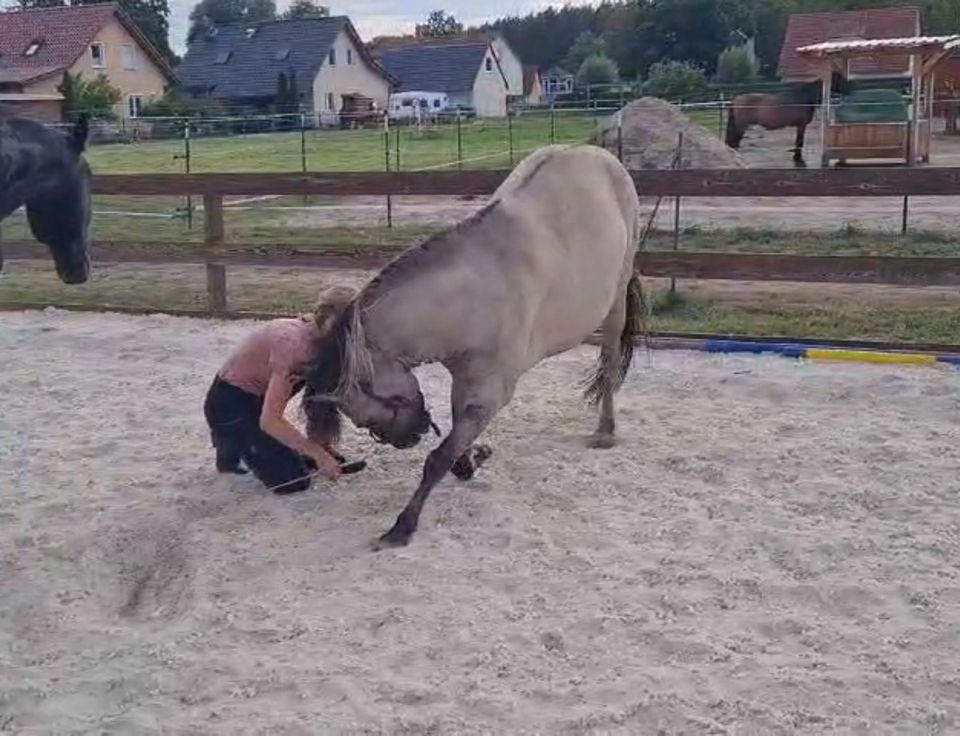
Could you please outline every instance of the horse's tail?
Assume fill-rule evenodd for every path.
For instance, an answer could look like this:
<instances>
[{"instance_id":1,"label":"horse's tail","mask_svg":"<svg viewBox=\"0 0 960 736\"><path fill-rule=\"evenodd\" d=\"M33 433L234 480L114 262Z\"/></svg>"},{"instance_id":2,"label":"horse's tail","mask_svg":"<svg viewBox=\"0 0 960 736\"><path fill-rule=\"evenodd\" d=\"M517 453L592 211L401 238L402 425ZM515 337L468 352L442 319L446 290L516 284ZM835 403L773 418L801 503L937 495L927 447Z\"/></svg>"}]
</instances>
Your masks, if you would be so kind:
<instances>
[{"instance_id":1,"label":"horse's tail","mask_svg":"<svg viewBox=\"0 0 960 736\"><path fill-rule=\"evenodd\" d=\"M733 103L728 109L728 113L725 134L725 144L729 147L734 149L738 148L742 138L740 131L736 123Z\"/></svg>"},{"instance_id":2,"label":"horse's tail","mask_svg":"<svg viewBox=\"0 0 960 736\"><path fill-rule=\"evenodd\" d=\"M70 148L78 155L84 152L87 142L89 134L89 114L84 111L79 117L73 128L69 137Z\"/></svg>"},{"instance_id":3,"label":"horse's tail","mask_svg":"<svg viewBox=\"0 0 960 736\"><path fill-rule=\"evenodd\" d=\"M625 296L625 321L620 335L618 355L613 356L601 348L601 354L595 369L585 385L584 397L588 402L595 405L606 395L618 391L624 382L631 366L635 349L635 339L640 335L646 336L644 299L638 271L634 270L627 284ZM618 362L611 371L610 359L614 359Z\"/></svg>"}]
</instances>

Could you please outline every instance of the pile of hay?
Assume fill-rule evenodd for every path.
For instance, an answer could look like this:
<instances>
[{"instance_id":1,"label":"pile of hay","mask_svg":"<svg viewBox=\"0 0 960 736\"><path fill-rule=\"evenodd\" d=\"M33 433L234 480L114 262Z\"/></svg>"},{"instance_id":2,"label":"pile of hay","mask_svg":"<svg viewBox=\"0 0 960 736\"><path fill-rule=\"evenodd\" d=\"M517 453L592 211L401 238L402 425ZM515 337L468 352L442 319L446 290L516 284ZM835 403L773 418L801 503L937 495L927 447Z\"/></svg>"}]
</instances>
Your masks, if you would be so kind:
<instances>
[{"instance_id":1,"label":"pile of hay","mask_svg":"<svg viewBox=\"0 0 960 736\"><path fill-rule=\"evenodd\" d=\"M624 164L631 169L668 169L673 167L678 141L678 134L683 132L683 149L679 168L719 169L728 168L746 168L746 163L740 154L727 146L713 133L690 120L678 107L658 98L644 97L628 104L618 113L603 122L595 143L616 154L621 144ZM618 119L622 115L622 143L618 143Z\"/></svg>"}]
</instances>

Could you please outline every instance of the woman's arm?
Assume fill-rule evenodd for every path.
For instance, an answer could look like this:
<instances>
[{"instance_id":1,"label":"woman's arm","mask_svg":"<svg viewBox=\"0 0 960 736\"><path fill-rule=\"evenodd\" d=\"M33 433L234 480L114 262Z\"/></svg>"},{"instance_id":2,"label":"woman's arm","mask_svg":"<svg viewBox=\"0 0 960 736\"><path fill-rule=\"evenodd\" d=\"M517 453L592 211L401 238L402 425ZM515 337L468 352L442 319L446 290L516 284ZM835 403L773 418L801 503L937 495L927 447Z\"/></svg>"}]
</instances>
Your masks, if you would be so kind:
<instances>
[{"instance_id":1,"label":"woman's arm","mask_svg":"<svg viewBox=\"0 0 960 736\"><path fill-rule=\"evenodd\" d=\"M284 412L291 395L292 384L291 377L285 372L275 370L269 381L260 418L260 429L293 450L313 458L321 470L333 481L339 474L339 466L335 459L322 445L306 437L294 426L285 419Z\"/></svg>"}]
</instances>

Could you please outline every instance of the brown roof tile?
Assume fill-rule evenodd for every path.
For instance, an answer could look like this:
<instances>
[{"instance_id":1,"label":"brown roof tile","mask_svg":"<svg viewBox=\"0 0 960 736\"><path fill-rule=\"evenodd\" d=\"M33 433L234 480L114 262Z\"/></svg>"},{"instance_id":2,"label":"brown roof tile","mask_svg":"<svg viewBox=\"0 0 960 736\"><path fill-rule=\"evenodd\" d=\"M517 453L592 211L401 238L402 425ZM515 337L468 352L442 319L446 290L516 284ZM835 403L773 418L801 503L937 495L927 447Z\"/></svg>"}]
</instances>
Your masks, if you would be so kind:
<instances>
[{"instance_id":1,"label":"brown roof tile","mask_svg":"<svg viewBox=\"0 0 960 736\"><path fill-rule=\"evenodd\" d=\"M895 7L860 11L826 12L795 14L790 16L781 50L778 72L784 80L810 78L816 76L816 68L811 61L797 54L796 49L803 46L830 41L853 39L873 39L907 37L918 35L921 30L919 9L915 7ZM905 57L864 58L851 61L851 76L899 76L909 72L909 59Z\"/></svg>"},{"instance_id":2,"label":"brown roof tile","mask_svg":"<svg viewBox=\"0 0 960 736\"><path fill-rule=\"evenodd\" d=\"M23 70L24 74L34 71L39 73L25 77L29 79L66 70L84 53L95 36L114 15L136 39L171 81L174 73L165 60L143 35L129 17L113 3L94 5L45 8L0 12L0 67L5 68L7 76L13 76L11 69ZM28 57L23 54L33 41L40 41L40 47L34 55Z\"/></svg>"}]
</instances>

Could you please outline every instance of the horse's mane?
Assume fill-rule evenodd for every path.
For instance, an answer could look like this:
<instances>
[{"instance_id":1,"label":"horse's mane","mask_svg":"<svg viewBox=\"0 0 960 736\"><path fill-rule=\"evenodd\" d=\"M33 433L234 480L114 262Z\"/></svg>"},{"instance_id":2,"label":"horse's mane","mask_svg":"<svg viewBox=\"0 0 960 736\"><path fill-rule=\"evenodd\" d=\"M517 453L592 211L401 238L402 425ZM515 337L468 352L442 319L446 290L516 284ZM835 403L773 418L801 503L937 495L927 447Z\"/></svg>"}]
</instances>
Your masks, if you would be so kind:
<instances>
[{"instance_id":1,"label":"horse's mane","mask_svg":"<svg viewBox=\"0 0 960 736\"><path fill-rule=\"evenodd\" d=\"M455 251L450 245L455 236L471 229L480 223L498 206L499 202L495 201L489 203L472 215L453 226L430 236L419 244L406 250L387 264L363 289L359 298L367 305L397 284L413 274L446 262Z\"/></svg>"},{"instance_id":2,"label":"horse's mane","mask_svg":"<svg viewBox=\"0 0 960 736\"><path fill-rule=\"evenodd\" d=\"M420 244L412 247L402 253L385 266L365 287L359 300L368 305L396 284L402 281L412 274L445 262L458 250L450 246L455 237L477 226L496 210L500 203L500 199L492 199L484 207L453 226L430 236ZM518 164L512 175L515 180L511 192L517 192L527 185L531 180L552 158L547 154L538 156L534 154Z\"/></svg>"},{"instance_id":3,"label":"horse's mane","mask_svg":"<svg viewBox=\"0 0 960 736\"><path fill-rule=\"evenodd\" d=\"M474 228L495 212L500 203L500 199L493 199L478 211L455 225L429 237L421 243L406 250L382 268L334 323L322 347L306 370L306 381L312 390L304 392L303 403L321 401L334 401L345 396L364 382L371 380L373 369L371 355L362 321L363 311L372 307L380 297L409 277L447 262L459 252L456 236ZM520 190L551 159L543 155L532 162L528 158L515 169L516 182L512 191Z\"/></svg>"}]
</instances>

